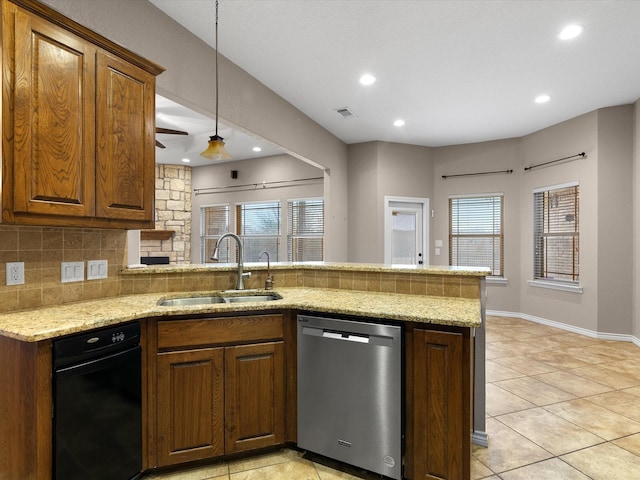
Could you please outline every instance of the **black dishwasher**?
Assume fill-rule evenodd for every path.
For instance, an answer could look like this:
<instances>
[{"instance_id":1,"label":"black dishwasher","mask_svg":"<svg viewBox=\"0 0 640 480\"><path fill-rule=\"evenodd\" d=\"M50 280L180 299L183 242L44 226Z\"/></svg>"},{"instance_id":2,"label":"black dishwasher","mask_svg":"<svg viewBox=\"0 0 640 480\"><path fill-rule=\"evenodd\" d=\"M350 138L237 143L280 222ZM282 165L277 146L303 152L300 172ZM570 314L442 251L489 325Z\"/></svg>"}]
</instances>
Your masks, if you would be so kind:
<instances>
[{"instance_id":1,"label":"black dishwasher","mask_svg":"<svg viewBox=\"0 0 640 480\"><path fill-rule=\"evenodd\" d=\"M54 365L53 394L54 480L129 480L138 476L142 467L141 363L140 326L137 322L97 330L64 338L53 342L53 357Z\"/></svg>"}]
</instances>

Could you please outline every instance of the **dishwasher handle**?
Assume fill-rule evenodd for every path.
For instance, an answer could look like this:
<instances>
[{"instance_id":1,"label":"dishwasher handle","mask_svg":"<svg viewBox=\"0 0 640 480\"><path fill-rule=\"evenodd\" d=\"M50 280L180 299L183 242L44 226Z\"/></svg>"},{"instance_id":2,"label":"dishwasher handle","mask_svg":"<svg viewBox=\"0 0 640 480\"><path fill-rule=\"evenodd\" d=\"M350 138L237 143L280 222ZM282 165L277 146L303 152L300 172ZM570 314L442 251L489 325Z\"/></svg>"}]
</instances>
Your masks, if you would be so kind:
<instances>
[{"instance_id":1,"label":"dishwasher handle","mask_svg":"<svg viewBox=\"0 0 640 480\"><path fill-rule=\"evenodd\" d=\"M361 343L369 343L370 336L366 335L357 335L346 332L339 332L335 331L323 330L322 337L346 341Z\"/></svg>"},{"instance_id":2,"label":"dishwasher handle","mask_svg":"<svg viewBox=\"0 0 640 480\"><path fill-rule=\"evenodd\" d=\"M356 343L390 347L393 346L394 340L392 337L376 335L369 335L343 331L319 328L305 325L302 329L302 334L305 335L335 340L352 342Z\"/></svg>"}]
</instances>

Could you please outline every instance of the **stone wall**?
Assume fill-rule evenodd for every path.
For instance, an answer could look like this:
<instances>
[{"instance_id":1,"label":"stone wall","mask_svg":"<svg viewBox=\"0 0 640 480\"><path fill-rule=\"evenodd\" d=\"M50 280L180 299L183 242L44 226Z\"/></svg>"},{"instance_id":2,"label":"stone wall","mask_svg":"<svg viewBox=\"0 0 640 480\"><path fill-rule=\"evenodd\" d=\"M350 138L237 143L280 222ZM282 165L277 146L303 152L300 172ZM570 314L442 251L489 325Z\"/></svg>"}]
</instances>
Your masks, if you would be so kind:
<instances>
[{"instance_id":1,"label":"stone wall","mask_svg":"<svg viewBox=\"0 0 640 480\"><path fill-rule=\"evenodd\" d=\"M191 167L174 165L156 165L156 202L155 207L156 213L155 230L165 230L174 232L172 236L165 240L145 240L143 230L140 245L141 256L158 256L169 257L170 264L190 264L191 252L191 224L192 196Z\"/></svg>"}]
</instances>

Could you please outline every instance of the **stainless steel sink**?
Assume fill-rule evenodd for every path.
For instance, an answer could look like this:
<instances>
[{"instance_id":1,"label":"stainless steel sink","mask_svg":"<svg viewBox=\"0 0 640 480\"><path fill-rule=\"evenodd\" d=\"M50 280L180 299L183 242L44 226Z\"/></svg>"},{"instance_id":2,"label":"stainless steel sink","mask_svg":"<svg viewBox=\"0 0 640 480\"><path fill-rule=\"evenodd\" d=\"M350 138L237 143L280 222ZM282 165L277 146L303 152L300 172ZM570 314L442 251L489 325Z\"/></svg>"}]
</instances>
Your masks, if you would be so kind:
<instances>
[{"instance_id":1,"label":"stainless steel sink","mask_svg":"<svg viewBox=\"0 0 640 480\"><path fill-rule=\"evenodd\" d=\"M162 300L157 304L160 306L180 306L201 305L223 303L240 303L253 302L272 301L281 299L282 297L275 293L267 294L260 293L262 294L249 294L245 295L225 294L208 296L188 297L182 297Z\"/></svg>"},{"instance_id":2,"label":"stainless steel sink","mask_svg":"<svg viewBox=\"0 0 640 480\"><path fill-rule=\"evenodd\" d=\"M271 301L281 299L280 295L274 294L265 294L261 295L248 295L228 296L224 297L224 301L228 303L241 303L248 302Z\"/></svg>"},{"instance_id":3,"label":"stainless steel sink","mask_svg":"<svg viewBox=\"0 0 640 480\"><path fill-rule=\"evenodd\" d=\"M224 297L214 296L203 296L201 297L186 297L169 299L161 300L157 305L164 306L180 306L199 305L210 304L225 303Z\"/></svg>"}]
</instances>

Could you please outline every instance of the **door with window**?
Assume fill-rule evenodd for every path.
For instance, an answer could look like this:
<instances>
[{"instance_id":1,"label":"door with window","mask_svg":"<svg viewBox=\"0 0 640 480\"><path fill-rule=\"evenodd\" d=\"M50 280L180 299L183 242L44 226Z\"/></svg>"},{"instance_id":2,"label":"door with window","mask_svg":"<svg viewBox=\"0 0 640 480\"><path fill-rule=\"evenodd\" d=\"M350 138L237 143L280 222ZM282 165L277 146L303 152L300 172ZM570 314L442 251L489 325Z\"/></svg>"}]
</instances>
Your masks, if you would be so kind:
<instances>
[{"instance_id":1,"label":"door with window","mask_svg":"<svg viewBox=\"0 0 640 480\"><path fill-rule=\"evenodd\" d=\"M423 265L429 262L426 244L428 225L426 214L428 210L428 199L419 199L399 197L385 197L385 263L397 265Z\"/></svg>"}]
</instances>

